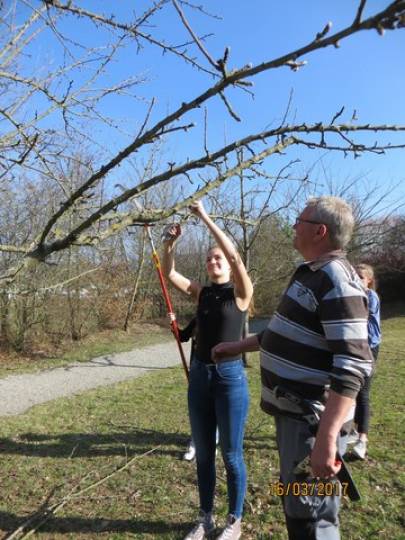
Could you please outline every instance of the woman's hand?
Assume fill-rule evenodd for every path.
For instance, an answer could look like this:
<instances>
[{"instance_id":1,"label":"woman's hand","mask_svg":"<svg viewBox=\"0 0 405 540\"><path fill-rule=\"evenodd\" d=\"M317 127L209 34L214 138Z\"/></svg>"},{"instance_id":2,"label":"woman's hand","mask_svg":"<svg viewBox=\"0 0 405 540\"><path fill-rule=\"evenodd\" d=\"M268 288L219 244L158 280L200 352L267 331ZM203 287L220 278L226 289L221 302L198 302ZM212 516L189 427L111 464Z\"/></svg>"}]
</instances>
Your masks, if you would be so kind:
<instances>
[{"instance_id":1,"label":"woman's hand","mask_svg":"<svg viewBox=\"0 0 405 540\"><path fill-rule=\"evenodd\" d=\"M180 224L174 223L165 227L164 231L163 232L163 242L172 245L182 233L181 229Z\"/></svg>"},{"instance_id":2,"label":"woman's hand","mask_svg":"<svg viewBox=\"0 0 405 540\"><path fill-rule=\"evenodd\" d=\"M194 202L189 206L190 211L195 215L200 218L207 216L206 212L202 203L200 200L198 200Z\"/></svg>"}]
</instances>

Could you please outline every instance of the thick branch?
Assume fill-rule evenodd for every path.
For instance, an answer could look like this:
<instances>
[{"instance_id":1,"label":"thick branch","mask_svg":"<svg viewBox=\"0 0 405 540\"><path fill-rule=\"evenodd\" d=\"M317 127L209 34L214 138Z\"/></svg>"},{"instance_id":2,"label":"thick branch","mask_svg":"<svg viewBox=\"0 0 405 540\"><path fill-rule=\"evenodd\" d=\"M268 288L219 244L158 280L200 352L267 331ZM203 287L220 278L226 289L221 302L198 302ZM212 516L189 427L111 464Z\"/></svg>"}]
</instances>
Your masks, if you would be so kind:
<instances>
[{"instance_id":1,"label":"thick branch","mask_svg":"<svg viewBox=\"0 0 405 540\"><path fill-rule=\"evenodd\" d=\"M152 223L164 220L182 210L187 208L193 201L202 197L223 183L228 179L236 175L241 171L248 168L255 163L259 163L272 154L279 153L292 144L295 144L295 139L292 137L284 140L283 142L266 149L250 159L238 164L234 167L229 169L223 174L219 176L214 180L206 183L204 187L198 190L191 196L167 209L151 210L145 210L141 212L131 212L122 220L118 223L114 223L110 229L105 233L99 236L85 235L79 236L81 232L89 228L89 226L81 225L63 239L55 242L46 247L47 254L64 249L69 245L77 242L81 244L93 243L97 243L114 234L135 223ZM137 194L139 194L146 189L145 187L151 181L143 183L144 189ZM155 185L157 176L152 180ZM31 256L37 255L32 252Z\"/></svg>"},{"instance_id":2,"label":"thick branch","mask_svg":"<svg viewBox=\"0 0 405 540\"><path fill-rule=\"evenodd\" d=\"M0 244L0 252L18 253L22 253L26 254L30 251L30 247L17 246Z\"/></svg>"},{"instance_id":3,"label":"thick branch","mask_svg":"<svg viewBox=\"0 0 405 540\"><path fill-rule=\"evenodd\" d=\"M214 153L206 154L195 160L189 161L179 167L172 167L168 170L124 192L111 200L85 221L74 231L70 234L71 238L69 242L75 241L82 232L96 222L99 218L127 200L138 195L154 186L171 178L185 174L190 171L203 168L212 164L234 151L256 141L265 142L266 138L277 136L286 136L294 132L315 133L320 132L324 133L329 132L339 134L343 131L405 131L405 126L373 126L369 124L363 125L337 125L337 126L318 124L310 125L303 124L294 126L287 126L259 133L234 142ZM101 174L102 169L94 175L62 205L59 211L50 219L46 228L42 234L39 249L41 251L46 237L52 226L59 218L93 183L92 179ZM300 144L312 144L300 140ZM394 148L388 146L385 148ZM326 146L321 145L324 149Z\"/></svg>"}]
</instances>

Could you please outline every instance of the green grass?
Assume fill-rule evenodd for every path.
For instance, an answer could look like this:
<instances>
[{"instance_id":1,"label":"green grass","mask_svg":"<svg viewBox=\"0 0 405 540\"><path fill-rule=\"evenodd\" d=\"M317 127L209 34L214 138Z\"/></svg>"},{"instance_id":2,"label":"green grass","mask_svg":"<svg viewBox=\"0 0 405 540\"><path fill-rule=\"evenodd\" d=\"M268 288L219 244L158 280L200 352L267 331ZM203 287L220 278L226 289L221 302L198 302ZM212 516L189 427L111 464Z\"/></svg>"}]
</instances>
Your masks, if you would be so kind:
<instances>
[{"instance_id":1,"label":"green grass","mask_svg":"<svg viewBox=\"0 0 405 540\"><path fill-rule=\"evenodd\" d=\"M0 354L0 378L19 373L27 373L64 366L76 362L84 362L96 357L114 353L125 352L138 348L170 340L172 336L168 328L152 324L142 324L132 328L128 333L117 329L101 332L85 338L80 341L64 344L65 351L59 355L47 354L43 351L37 354L23 355L11 352Z\"/></svg>"},{"instance_id":2,"label":"green grass","mask_svg":"<svg viewBox=\"0 0 405 540\"><path fill-rule=\"evenodd\" d=\"M36 407L24 416L1 418L0 445L2 472L0 480L0 536L5 536L17 528L42 505L57 502L80 482L80 488L90 485L136 457L126 469L113 475L107 481L69 502L33 536L37 539L89 539L102 538L116 540L128 538L147 539L181 539L191 525L198 505L194 464L179 460L189 437L184 376L180 368L173 368L110 387L101 388L69 399L63 399ZM368 458L365 462L354 461L349 463L362 495L360 504L344 500L341 513L342 537L346 540L385 539L396 540L404 537L403 507L404 471L404 407L403 388L405 337L405 318L398 317L384 320L384 341L372 390L373 413ZM248 370L251 393L251 405L245 440L245 451L249 482L244 521L244 539L260 539L287 540L279 497L271 496L269 486L278 479L278 461L275 444L273 419L259 410L260 382L256 359L252 357L250 363L255 366ZM226 513L226 490L224 470L219 457L216 508L220 523L224 521Z\"/></svg>"}]
</instances>

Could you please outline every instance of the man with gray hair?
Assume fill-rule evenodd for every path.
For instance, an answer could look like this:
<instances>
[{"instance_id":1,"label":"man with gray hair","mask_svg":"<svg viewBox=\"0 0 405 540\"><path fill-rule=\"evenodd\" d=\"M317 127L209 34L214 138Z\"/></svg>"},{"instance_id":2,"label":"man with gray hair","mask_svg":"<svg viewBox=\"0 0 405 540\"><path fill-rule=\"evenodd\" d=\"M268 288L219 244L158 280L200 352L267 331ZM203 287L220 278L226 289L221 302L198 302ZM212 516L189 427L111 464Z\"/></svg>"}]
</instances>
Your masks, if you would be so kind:
<instances>
[{"instance_id":1,"label":"man with gray hair","mask_svg":"<svg viewBox=\"0 0 405 540\"><path fill-rule=\"evenodd\" d=\"M212 355L215 360L249 351L260 350L262 387L261 408L267 413L275 416L278 449L280 460L280 482L275 493L282 495L289 540L336 540L340 539L338 516L340 498L346 487L340 485L335 476L341 467L337 454L343 455L354 412L355 399L365 377L370 375L372 367L372 355L368 345L367 326L367 297L356 273L348 261L343 250L350 240L354 224L352 210L346 202L338 197L326 196L308 200L304 209L296 219L294 245L305 261L296 269L266 330L239 342L223 343L213 348ZM319 413L320 421L316 431L308 422L308 410ZM303 477L299 465L306 460L310 463L309 475Z\"/></svg>"}]
</instances>

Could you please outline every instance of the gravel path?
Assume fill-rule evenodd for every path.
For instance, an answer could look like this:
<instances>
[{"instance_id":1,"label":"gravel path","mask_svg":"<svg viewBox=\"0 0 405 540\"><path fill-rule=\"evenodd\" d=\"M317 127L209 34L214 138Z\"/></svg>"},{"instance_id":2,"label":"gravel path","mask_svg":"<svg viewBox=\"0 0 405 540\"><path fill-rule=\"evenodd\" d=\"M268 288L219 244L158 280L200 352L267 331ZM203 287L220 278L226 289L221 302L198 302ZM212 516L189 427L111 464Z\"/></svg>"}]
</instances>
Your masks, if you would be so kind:
<instances>
[{"instance_id":1,"label":"gravel path","mask_svg":"<svg viewBox=\"0 0 405 540\"><path fill-rule=\"evenodd\" d=\"M88 362L78 363L63 367L43 371L36 373L11 376L0 380L0 416L17 415L26 411L32 406L59 398L79 393L100 386L110 385L117 382L138 377L152 370L164 369L179 364L180 360L176 343L172 341L123 353L113 354L95 358ZM188 358L189 348L185 347L186 358Z\"/></svg>"}]
</instances>

